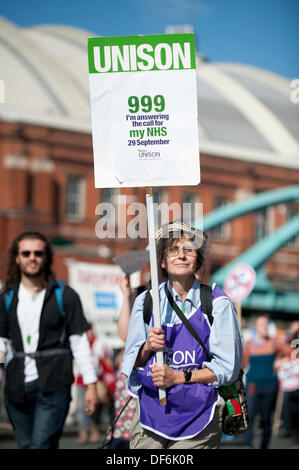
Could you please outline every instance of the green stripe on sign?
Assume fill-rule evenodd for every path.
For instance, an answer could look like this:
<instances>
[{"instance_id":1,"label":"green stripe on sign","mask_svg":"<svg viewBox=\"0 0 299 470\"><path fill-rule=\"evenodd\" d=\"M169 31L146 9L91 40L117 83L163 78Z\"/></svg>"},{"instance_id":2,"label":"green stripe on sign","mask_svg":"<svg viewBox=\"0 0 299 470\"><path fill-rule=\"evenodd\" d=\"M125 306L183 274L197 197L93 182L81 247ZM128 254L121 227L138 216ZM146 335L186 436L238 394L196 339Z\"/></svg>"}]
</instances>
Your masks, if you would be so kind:
<instances>
[{"instance_id":1,"label":"green stripe on sign","mask_svg":"<svg viewBox=\"0 0 299 470\"><path fill-rule=\"evenodd\" d=\"M135 72L165 70L184 70L196 68L195 44L194 34L168 34L164 35L130 36L95 38L88 38L88 49L89 73Z\"/></svg>"}]
</instances>

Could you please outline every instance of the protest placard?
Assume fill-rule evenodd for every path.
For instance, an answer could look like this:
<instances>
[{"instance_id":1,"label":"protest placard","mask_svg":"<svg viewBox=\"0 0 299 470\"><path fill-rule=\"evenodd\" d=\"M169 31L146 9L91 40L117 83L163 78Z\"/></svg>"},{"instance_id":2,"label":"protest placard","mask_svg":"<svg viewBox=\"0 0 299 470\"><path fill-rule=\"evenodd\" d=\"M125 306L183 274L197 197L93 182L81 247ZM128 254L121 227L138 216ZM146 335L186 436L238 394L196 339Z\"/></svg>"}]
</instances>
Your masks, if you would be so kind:
<instances>
[{"instance_id":1,"label":"protest placard","mask_svg":"<svg viewBox=\"0 0 299 470\"><path fill-rule=\"evenodd\" d=\"M163 35L98 38L89 38L88 45L90 90L95 178L95 187L147 186L196 185L200 182L199 149L197 115L196 60L193 34L179 34L177 35Z\"/></svg>"}]
</instances>

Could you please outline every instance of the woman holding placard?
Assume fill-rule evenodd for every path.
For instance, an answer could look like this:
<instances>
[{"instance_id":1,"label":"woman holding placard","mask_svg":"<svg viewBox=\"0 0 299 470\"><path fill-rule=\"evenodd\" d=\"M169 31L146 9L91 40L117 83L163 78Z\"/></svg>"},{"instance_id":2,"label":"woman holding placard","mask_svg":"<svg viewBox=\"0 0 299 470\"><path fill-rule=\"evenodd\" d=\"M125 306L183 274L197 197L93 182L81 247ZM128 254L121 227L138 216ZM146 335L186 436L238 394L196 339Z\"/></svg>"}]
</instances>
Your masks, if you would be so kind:
<instances>
[{"instance_id":1,"label":"woman holding placard","mask_svg":"<svg viewBox=\"0 0 299 470\"><path fill-rule=\"evenodd\" d=\"M145 322L144 307L146 291L136 298L132 311L123 362L122 371L129 379L129 389L139 397L139 405L132 422L130 447L136 449L179 449L219 448L222 434L221 420L224 403L218 392L218 387L232 383L238 377L242 360L242 339L235 309L231 301L219 287L214 285L212 289L213 323L201 310L201 284L196 275L204 265L204 252L207 240L206 234L185 224L180 220L160 227L156 235L158 263L162 277L167 280L159 285L161 320L161 328L154 327L152 319L149 325ZM177 314L177 306L181 310L204 343L204 349L190 333ZM158 366L155 360L155 352L164 350L164 365ZM166 389L166 405L160 404L158 392L159 386ZM213 360L208 360L205 348L210 352Z\"/></svg>"}]
</instances>

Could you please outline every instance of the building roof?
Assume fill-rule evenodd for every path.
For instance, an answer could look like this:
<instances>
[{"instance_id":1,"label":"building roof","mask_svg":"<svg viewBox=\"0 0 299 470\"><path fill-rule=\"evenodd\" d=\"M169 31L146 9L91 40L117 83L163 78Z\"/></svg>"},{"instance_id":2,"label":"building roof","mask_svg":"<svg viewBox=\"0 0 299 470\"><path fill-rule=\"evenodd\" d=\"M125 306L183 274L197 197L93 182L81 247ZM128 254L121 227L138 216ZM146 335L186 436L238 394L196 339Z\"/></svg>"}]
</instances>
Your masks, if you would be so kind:
<instances>
[{"instance_id":1,"label":"building roof","mask_svg":"<svg viewBox=\"0 0 299 470\"><path fill-rule=\"evenodd\" d=\"M282 77L262 69L243 64L217 63L206 62L199 59L197 70L200 149L205 153L299 169L299 104L292 103L291 98L292 87L289 81ZM1 77L5 86L5 103L0 104L0 120L25 122L87 133L91 133L87 45L87 38L98 35L78 28L61 25L43 25L26 28L21 28L0 16L0 39Z\"/></svg>"}]
</instances>

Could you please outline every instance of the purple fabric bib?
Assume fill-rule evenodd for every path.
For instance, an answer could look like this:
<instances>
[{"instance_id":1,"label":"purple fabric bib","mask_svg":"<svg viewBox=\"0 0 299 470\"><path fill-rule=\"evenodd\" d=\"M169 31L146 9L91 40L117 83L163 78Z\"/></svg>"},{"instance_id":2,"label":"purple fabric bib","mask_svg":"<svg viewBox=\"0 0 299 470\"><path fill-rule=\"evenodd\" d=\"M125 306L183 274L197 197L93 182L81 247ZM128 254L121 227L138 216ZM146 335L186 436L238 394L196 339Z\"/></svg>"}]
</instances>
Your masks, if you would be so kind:
<instances>
[{"instance_id":1,"label":"purple fabric bib","mask_svg":"<svg viewBox=\"0 0 299 470\"><path fill-rule=\"evenodd\" d=\"M167 389L167 406L160 405L157 387L153 383L150 366L155 360L154 354L144 368L137 370L140 382L142 386L139 391L140 407L140 421L145 428L170 439L177 440L191 438L204 429L213 417L215 405L218 399L218 391L212 386L198 383L192 384L180 384ZM164 362L176 370L201 368L202 362L208 360L201 346L182 323L171 326L161 325L165 333L167 350L164 354ZM188 318L209 352L209 342L210 328L200 308Z\"/></svg>"}]
</instances>

